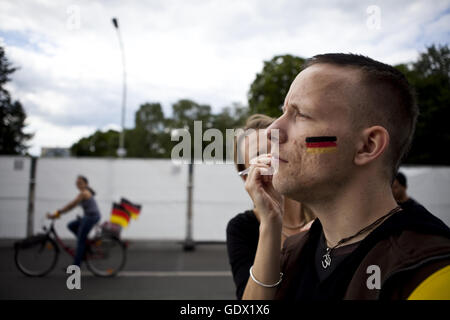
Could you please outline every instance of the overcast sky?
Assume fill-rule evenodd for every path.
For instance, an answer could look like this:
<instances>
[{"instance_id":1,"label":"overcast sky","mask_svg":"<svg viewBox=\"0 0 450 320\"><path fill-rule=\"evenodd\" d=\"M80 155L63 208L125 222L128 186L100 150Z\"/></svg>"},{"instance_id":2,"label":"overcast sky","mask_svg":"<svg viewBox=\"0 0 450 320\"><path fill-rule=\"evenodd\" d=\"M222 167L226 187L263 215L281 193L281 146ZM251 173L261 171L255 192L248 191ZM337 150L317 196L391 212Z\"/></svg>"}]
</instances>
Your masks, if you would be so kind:
<instances>
[{"instance_id":1,"label":"overcast sky","mask_svg":"<svg viewBox=\"0 0 450 320\"><path fill-rule=\"evenodd\" d=\"M118 17L125 49L128 78L127 127L133 126L135 110L144 102L162 102L166 115L170 114L171 104L182 98L189 98L201 103L210 104L215 112L234 102L246 103L246 95L251 82L262 68L263 62L279 54L290 54L306 57L325 52L350 52L364 54L390 64L413 61L426 46L433 43L448 44L450 37L450 0L442 1L361 1L199 0L109 1L2 1L0 3L0 45L5 47L8 58L21 69L15 73L9 87L14 98L22 102L28 115L28 131L35 132L30 153L38 155L42 146L55 146L68 147L79 138L93 133L96 129L119 128L120 118L122 78L121 59L117 36L111 22L111 17Z\"/></svg>"}]
</instances>

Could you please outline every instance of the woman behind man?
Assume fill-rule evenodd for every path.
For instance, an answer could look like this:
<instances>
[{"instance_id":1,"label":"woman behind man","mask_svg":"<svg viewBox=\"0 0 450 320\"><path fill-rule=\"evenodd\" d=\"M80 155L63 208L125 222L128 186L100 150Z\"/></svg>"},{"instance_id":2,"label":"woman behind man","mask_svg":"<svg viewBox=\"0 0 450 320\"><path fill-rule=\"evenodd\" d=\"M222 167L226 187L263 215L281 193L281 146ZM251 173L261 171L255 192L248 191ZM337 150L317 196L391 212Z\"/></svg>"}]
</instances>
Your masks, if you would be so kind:
<instances>
[{"instance_id":1,"label":"woman behind man","mask_svg":"<svg viewBox=\"0 0 450 320\"><path fill-rule=\"evenodd\" d=\"M237 215L229 221L227 228L227 245L229 260L232 270L234 280L236 287L236 295L239 300L241 299L249 277L249 269L253 265L259 238L259 219L258 208L251 209ZM261 114L256 114L248 117L244 130L247 134L243 134L235 139L235 161L238 172L245 170L250 166L250 160L262 154L270 153L270 144L263 142L267 141L259 138L265 136L264 132L266 128L270 126L275 119ZM308 229L314 217L312 213L298 202L287 198L284 198L284 211L282 237L282 245L286 238L299 232ZM238 150L244 157L243 162L238 160ZM245 182L247 176L241 176Z\"/></svg>"}]
</instances>

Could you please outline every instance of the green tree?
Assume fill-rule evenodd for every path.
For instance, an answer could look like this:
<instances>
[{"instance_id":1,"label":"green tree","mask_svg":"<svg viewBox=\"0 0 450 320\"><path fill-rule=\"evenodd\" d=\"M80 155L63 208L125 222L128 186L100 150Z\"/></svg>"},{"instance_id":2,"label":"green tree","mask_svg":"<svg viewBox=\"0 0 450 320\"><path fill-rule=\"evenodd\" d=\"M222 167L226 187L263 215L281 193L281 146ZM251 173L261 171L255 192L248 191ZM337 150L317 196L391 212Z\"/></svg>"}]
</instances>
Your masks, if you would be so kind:
<instances>
[{"instance_id":1,"label":"green tree","mask_svg":"<svg viewBox=\"0 0 450 320\"><path fill-rule=\"evenodd\" d=\"M417 124L416 131L411 150L404 162L412 164L450 165L450 153L442 151L444 147L450 145L450 132L448 124L448 119L450 119L450 50L448 45L442 46L431 45L421 54L416 62L397 66L398 69L405 73L408 79L415 89L420 113Z\"/></svg>"},{"instance_id":2,"label":"green tree","mask_svg":"<svg viewBox=\"0 0 450 320\"><path fill-rule=\"evenodd\" d=\"M0 154L25 154L28 147L25 143L34 136L24 132L26 116L25 110L19 101L12 101L10 94L4 86L11 80L9 76L17 70L17 68L12 66L10 62L8 61L3 47L0 47Z\"/></svg>"},{"instance_id":3,"label":"green tree","mask_svg":"<svg viewBox=\"0 0 450 320\"><path fill-rule=\"evenodd\" d=\"M198 140L195 139L194 128L194 121L201 121L201 129L202 133L206 130L213 127L211 108L209 105L203 105L188 99L181 99L172 105L172 118L169 123L171 133L175 129L186 129L189 131L191 139L191 157L193 160L195 156L194 149ZM179 142L171 141L171 150ZM201 149L203 150L206 144L202 141Z\"/></svg>"},{"instance_id":4,"label":"green tree","mask_svg":"<svg viewBox=\"0 0 450 320\"><path fill-rule=\"evenodd\" d=\"M135 116L135 128L131 130L127 140L127 156L131 157L170 158L170 131L168 128L168 121L164 116L163 110L160 103L146 103L141 105Z\"/></svg>"},{"instance_id":5,"label":"green tree","mask_svg":"<svg viewBox=\"0 0 450 320\"><path fill-rule=\"evenodd\" d=\"M213 127L219 129L224 135L226 130L227 129L231 129L241 127L243 127L248 116L249 110L247 107L242 105L238 103L233 103L231 107L224 107L220 113L212 115L212 119Z\"/></svg>"},{"instance_id":6,"label":"green tree","mask_svg":"<svg viewBox=\"0 0 450 320\"><path fill-rule=\"evenodd\" d=\"M103 132L98 130L93 134L85 138L80 139L80 140L72 145L71 150L71 154L75 156L81 156L104 157L116 157L119 144L119 132L114 130L110 130ZM130 132L126 132L126 138L129 133Z\"/></svg>"},{"instance_id":7,"label":"green tree","mask_svg":"<svg viewBox=\"0 0 450 320\"><path fill-rule=\"evenodd\" d=\"M248 107L236 103L222 109L220 113L212 114L210 106L201 104L187 99L182 99L172 105L172 118L166 118L160 103L143 103L135 113L135 128L126 130L125 139L125 146L127 150L127 157L150 158L171 158L172 148L180 141L171 141L171 134L173 130L185 128L189 130L191 137L191 155L194 156L194 121L201 121L202 134L208 129L213 128L218 129L225 139L227 129L242 127L248 115ZM71 147L72 154L76 156L116 157L119 135L117 131L111 130L107 132L98 131L88 137L82 138ZM210 142L202 142L202 151ZM226 157L226 143L222 154Z\"/></svg>"},{"instance_id":8,"label":"green tree","mask_svg":"<svg viewBox=\"0 0 450 320\"><path fill-rule=\"evenodd\" d=\"M238 103L233 103L231 107L224 107L220 113L212 115L213 128L216 128L221 131L222 135L226 140L226 130L229 129L241 128L243 127L248 116L248 108ZM227 154L227 141L225 140L223 146L223 160L232 160L231 154ZM228 148L232 148L233 146L229 144Z\"/></svg>"},{"instance_id":9,"label":"green tree","mask_svg":"<svg viewBox=\"0 0 450 320\"><path fill-rule=\"evenodd\" d=\"M172 117L171 124L172 128L187 128L193 132L194 125L194 121L202 121L202 126L203 130L212 127L211 114L211 108L209 105L205 105L199 104L191 100L187 99L182 99L172 105Z\"/></svg>"},{"instance_id":10,"label":"green tree","mask_svg":"<svg viewBox=\"0 0 450 320\"><path fill-rule=\"evenodd\" d=\"M256 75L256 78L251 85L248 95L248 101L250 113L262 113L273 117L277 117L281 115L281 107L291 84L300 71L305 61L303 58L298 57L291 55L277 55L269 61L264 61L264 66L262 71Z\"/></svg>"}]
</instances>

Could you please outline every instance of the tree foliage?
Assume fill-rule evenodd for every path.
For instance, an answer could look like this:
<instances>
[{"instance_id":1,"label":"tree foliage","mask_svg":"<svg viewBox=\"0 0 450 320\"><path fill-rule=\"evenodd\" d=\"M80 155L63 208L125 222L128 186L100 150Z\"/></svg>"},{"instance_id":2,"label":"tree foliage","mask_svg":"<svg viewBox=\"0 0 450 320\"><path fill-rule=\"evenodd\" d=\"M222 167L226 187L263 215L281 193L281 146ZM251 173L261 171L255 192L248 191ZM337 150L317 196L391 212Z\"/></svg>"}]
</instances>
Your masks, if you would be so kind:
<instances>
[{"instance_id":1,"label":"tree foliage","mask_svg":"<svg viewBox=\"0 0 450 320\"><path fill-rule=\"evenodd\" d=\"M284 103L284 100L291 84L300 71L305 61L305 59L291 55L277 55L270 60L264 62L264 66L262 71L256 75L256 78L251 85L248 94L248 100L249 108L251 113L262 113L273 117L277 117L281 115L281 107Z\"/></svg>"},{"instance_id":2,"label":"tree foliage","mask_svg":"<svg viewBox=\"0 0 450 320\"><path fill-rule=\"evenodd\" d=\"M161 103L146 103L141 105L135 116L135 128L131 130L126 135L126 143L128 155L131 157L139 157L156 158L167 157L170 146L170 133L168 129L168 119L165 118Z\"/></svg>"},{"instance_id":3,"label":"tree foliage","mask_svg":"<svg viewBox=\"0 0 450 320\"><path fill-rule=\"evenodd\" d=\"M12 100L9 92L5 87L7 83L11 81L10 75L18 69L12 66L10 62L7 59L3 47L0 47L0 154L4 154L21 155L25 154L28 147L26 143L33 135L24 132L26 116L25 110L20 102Z\"/></svg>"},{"instance_id":4,"label":"tree foliage","mask_svg":"<svg viewBox=\"0 0 450 320\"><path fill-rule=\"evenodd\" d=\"M431 45L426 51L420 54L418 60L408 65L405 64L397 66L406 76L415 89L420 113L412 146L405 162L411 164L450 165L450 153L443 151L445 146L450 145L450 130L448 124L448 119L450 119L450 50L448 45L442 46Z\"/></svg>"},{"instance_id":5,"label":"tree foliage","mask_svg":"<svg viewBox=\"0 0 450 320\"><path fill-rule=\"evenodd\" d=\"M225 130L242 126L248 114L247 107L234 103L231 107L226 107L218 114L212 113L209 105L200 104L192 100L182 99L172 104L172 117L166 116L160 103L143 103L135 113L135 128L125 130L125 147L127 151L127 157L138 158L170 158L172 149L178 142L171 140L171 132L176 129L188 129L191 135L191 154L194 155L194 121L202 121L202 133L211 128L218 128L225 138ZM119 132L112 130L105 132L98 131L88 137L81 139L70 147L72 154L76 156L116 157L119 140ZM202 141L202 150L208 143Z\"/></svg>"},{"instance_id":6,"label":"tree foliage","mask_svg":"<svg viewBox=\"0 0 450 320\"><path fill-rule=\"evenodd\" d=\"M109 130L105 132L97 131L93 134L91 136L80 139L80 140L72 145L71 149L71 153L76 156L82 156L105 157L116 157L117 151L119 144L119 132L114 130Z\"/></svg>"}]
</instances>

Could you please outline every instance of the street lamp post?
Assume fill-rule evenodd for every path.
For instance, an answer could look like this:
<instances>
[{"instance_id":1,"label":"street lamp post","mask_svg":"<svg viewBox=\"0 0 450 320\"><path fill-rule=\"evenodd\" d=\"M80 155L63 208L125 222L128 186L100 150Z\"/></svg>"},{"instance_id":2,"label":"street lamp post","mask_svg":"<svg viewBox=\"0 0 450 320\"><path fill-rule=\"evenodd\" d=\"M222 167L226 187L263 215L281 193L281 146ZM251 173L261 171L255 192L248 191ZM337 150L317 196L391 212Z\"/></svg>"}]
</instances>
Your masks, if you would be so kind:
<instances>
[{"instance_id":1,"label":"street lamp post","mask_svg":"<svg viewBox=\"0 0 450 320\"><path fill-rule=\"evenodd\" d=\"M188 187L187 185L188 193L187 211L186 232L186 237L183 246L184 251L191 251L195 250L195 243L193 239L192 232L192 226L193 214L192 210L193 204L193 172L194 168L193 159L189 165L188 180Z\"/></svg>"},{"instance_id":2,"label":"street lamp post","mask_svg":"<svg viewBox=\"0 0 450 320\"><path fill-rule=\"evenodd\" d=\"M119 140L119 147L116 154L120 157L124 157L126 154L126 150L124 146L125 133L124 129L125 121L126 98L126 92L127 88L126 83L126 73L125 56L123 44L121 35L117 18L112 18L112 22L117 32L122 58L123 72L123 83L122 102L121 125L122 129L120 133Z\"/></svg>"}]
</instances>

